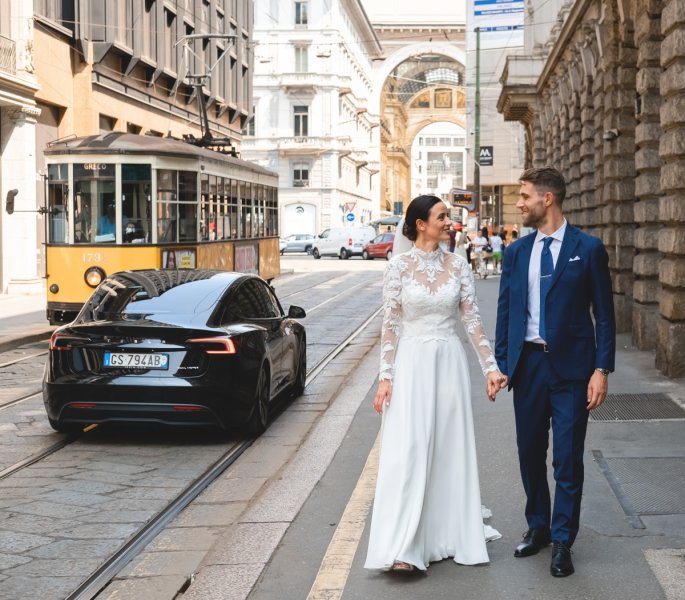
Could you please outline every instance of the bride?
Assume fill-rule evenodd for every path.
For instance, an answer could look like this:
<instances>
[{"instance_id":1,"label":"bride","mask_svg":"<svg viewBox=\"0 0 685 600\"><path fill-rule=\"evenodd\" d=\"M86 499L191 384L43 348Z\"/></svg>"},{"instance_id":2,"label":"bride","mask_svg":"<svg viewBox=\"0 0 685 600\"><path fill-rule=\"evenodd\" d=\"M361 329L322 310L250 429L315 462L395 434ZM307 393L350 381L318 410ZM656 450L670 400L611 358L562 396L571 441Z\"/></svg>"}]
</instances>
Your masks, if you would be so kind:
<instances>
[{"instance_id":1,"label":"bride","mask_svg":"<svg viewBox=\"0 0 685 600\"><path fill-rule=\"evenodd\" d=\"M402 234L414 243L407 251L395 255L386 268L383 293L384 313L381 341L381 363L378 390L374 400L375 410L383 415L378 476L365 569L403 570L428 569L429 563L451 557L458 563L469 565L489 562L485 541L501 537L498 532L483 523L470 397L470 382L466 353L459 338L460 320L465 328L487 380L487 393L491 401L506 382L506 377L500 373L490 347L476 303L473 272L462 256L443 251L438 244L449 238L450 222L445 204L436 196L419 196L409 204Z\"/></svg>"}]
</instances>

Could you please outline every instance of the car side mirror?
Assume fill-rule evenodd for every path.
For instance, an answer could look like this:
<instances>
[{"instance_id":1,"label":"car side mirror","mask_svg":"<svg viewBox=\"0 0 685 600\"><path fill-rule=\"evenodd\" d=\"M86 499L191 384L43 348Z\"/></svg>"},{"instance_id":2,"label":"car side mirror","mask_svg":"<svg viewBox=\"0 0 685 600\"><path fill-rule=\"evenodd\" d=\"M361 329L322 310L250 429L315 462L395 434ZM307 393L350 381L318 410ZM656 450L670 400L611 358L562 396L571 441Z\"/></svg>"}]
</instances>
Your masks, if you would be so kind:
<instances>
[{"instance_id":1,"label":"car side mirror","mask_svg":"<svg viewBox=\"0 0 685 600\"><path fill-rule=\"evenodd\" d=\"M298 319L306 317L306 313L304 309L298 306L292 305L289 308L287 317L294 318Z\"/></svg>"}]
</instances>

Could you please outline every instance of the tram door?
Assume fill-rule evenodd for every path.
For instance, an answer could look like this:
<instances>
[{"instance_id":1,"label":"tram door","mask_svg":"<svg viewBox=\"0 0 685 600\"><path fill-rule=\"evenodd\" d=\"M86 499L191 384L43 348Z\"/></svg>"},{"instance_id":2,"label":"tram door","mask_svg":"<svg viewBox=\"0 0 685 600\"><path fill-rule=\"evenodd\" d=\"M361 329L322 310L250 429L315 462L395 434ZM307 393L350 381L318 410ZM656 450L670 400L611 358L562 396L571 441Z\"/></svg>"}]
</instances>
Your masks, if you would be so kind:
<instances>
[{"instance_id":1,"label":"tram door","mask_svg":"<svg viewBox=\"0 0 685 600\"><path fill-rule=\"evenodd\" d=\"M48 191L49 228L48 235L48 243L66 243L68 239L68 164L52 164L48 166L48 178L49 182Z\"/></svg>"},{"instance_id":2,"label":"tram door","mask_svg":"<svg viewBox=\"0 0 685 600\"><path fill-rule=\"evenodd\" d=\"M122 182L121 186L122 192L122 222L123 232L122 239L124 243L140 243L151 242L152 235L151 228L152 207L151 202L151 164L122 164Z\"/></svg>"}]
</instances>

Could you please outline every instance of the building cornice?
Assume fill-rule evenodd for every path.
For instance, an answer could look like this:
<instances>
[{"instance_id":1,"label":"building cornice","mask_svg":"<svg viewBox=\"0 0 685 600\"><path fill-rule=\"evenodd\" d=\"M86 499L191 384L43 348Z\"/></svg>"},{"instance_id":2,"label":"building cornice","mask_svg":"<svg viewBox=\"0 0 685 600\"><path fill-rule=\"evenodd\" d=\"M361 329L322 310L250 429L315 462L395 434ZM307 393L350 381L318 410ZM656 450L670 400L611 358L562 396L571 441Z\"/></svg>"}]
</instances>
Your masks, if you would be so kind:
<instances>
[{"instance_id":1,"label":"building cornice","mask_svg":"<svg viewBox=\"0 0 685 600\"><path fill-rule=\"evenodd\" d=\"M361 37L370 59L379 58L383 56L383 49L374 29L360 0L341 0L341 5L347 9L348 14L357 26L361 33Z\"/></svg>"},{"instance_id":2,"label":"building cornice","mask_svg":"<svg viewBox=\"0 0 685 600\"><path fill-rule=\"evenodd\" d=\"M576 0L563 24L555 41L550 51L537 83L538 90L541 90L548 85L548 81L555 71L573 37L577 32L587 10L597 0Z\"/></svg>"}]
</instances>

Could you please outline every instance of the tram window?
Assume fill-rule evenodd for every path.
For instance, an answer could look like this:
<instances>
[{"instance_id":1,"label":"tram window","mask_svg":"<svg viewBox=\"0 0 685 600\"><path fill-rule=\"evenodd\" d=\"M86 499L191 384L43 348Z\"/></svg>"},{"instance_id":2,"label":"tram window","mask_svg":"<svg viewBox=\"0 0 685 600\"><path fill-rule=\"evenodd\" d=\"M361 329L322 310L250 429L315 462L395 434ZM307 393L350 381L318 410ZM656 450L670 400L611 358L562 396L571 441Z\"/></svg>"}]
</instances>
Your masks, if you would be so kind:
<instances>
[{"instance_id":1,"label":"tram window","mask_svg":"<svg viewBox=\"0 0 685 600\"><path fill-rule=\"evenodd\" d=\"M54 164L48 166L48 196L49 242L54 243L64 243L68 241L67 216L68 212L67 205L67 187L68 177L66 164Z\"/></svg>"},{"instance_id":2,"label":"tram window","mask_svg":"<svg viewBox=\"0 0 685 600\"><path fill-rule=\"evenodd\" d=\"M113 164L93 163L73 164L74 192L73 199L74 229L74 243L114 243L116 238L115 224L116 220L114 189L114 178L115 170Z\"/></svg>"},{"instance_id":3,"label":"tram window","mask_svg":"<svg viewBox=\"0 0 685 600\"><path fill-rule=\"evenodd\" d=\"M197 174L191 171L157 170L158 185L157 204L157 218L158 242L197 241Z\"/></svg>"},{"instance_id":4,"label":"tram window","mask_svg":"<svg viewBox=\"0 0 685 600\"><path fill-rule=\"evenodd\" d=\"M129 243L142 243L151 241L151 164L122 164L122 213L123 241Z\"/></svg>"}]
</instances>

